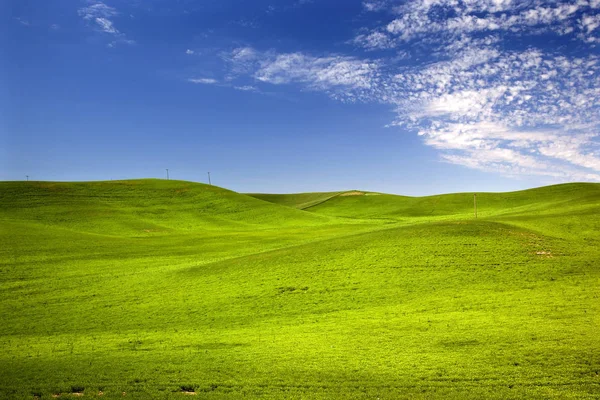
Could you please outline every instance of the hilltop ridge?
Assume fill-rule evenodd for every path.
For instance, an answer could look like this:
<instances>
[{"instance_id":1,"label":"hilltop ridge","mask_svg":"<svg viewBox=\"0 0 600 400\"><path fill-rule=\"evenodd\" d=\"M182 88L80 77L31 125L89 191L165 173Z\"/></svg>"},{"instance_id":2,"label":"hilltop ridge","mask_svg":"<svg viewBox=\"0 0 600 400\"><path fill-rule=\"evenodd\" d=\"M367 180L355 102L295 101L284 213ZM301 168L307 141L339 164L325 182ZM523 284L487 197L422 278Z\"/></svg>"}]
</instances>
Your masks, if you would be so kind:
<instances>
[{"instance_id":1,"label":"hilltop ridge","mask_svg":"<svg viewBox=\"0 0 600 400\"><path fill-rule=\"evenodd\" d=\"M473 193L464 192L423 196L409 196L354 190L334 192L283 194L248 194L250 196L274 203L307 210L317 214L358 218L382 217L435 216L473 213ZM509 192L477 192L478 212L481 217L547 209L563 202L577 201L579 205L594 204L600 199L600 183L567 183Z\"/></svg>"},{"instance_id":2,"label":"hilltop ridge","mask_svg":"<svg viewBox=\"0 0 600 400\"><path fill-rule=\"evenodd\" d=\"M173 230L239 228L327 224L330 218L304 212L261 200L216 186L186 181L149 179L134 180L82 182L0 182L0 219L32 222L40 224L66 227L89 232L121 234L134 234Z\"/></svg>"}]
</instances>

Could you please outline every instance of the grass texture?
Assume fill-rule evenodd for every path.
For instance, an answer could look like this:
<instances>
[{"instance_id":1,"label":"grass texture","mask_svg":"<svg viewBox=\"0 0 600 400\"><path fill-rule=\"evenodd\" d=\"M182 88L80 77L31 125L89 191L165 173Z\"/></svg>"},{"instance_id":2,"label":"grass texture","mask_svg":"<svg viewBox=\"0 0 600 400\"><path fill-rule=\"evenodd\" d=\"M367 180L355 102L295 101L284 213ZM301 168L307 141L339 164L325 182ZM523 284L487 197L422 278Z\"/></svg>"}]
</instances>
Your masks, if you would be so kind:
<instances>
[{"instance_id":1,"label":"grass texture","mask_svg":"<svg viewBox=\"0 0 600 400\"><path fill-rule=\"evenodd\" d=\"M290 195L244 195L216 187L183 181L135 180L127 181L67 183L43 182L1 182L0 194L0 399L88 398L179 399L192 395L209 399L332 399L442 399L598 398L600 390L600 184L566 184L518 192L477 194L478 218L473 217L473 194L452 194L417 198L355 191Z\"/></svg>"}]
</instances>

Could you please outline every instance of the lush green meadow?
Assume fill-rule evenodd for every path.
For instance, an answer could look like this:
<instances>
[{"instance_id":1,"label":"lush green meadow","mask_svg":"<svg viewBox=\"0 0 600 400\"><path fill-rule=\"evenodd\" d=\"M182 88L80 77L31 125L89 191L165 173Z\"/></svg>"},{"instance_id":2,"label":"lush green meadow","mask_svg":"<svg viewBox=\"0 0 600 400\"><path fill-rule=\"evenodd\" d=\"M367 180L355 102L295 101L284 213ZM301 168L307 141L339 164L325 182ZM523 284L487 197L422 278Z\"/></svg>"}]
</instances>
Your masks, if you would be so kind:
<instances>
[{"instance_id":1,"label":"lush green meadow","mask_svg":"<svg viewBox=\"0 0 600 400\"><path fill-rule=\"evenodd\" d=\"M0 399L97 397L178 399L191 395L213 399L264 398L363 398L368 399L429 398L600 398L600 184L566 184L510 193L478 193L478 219L473 217L473 195L468 193L415 198L357 191L287 195L245 195L198 183L154 179L90 183L0 182Z\"/></svg>"}]
</instances>

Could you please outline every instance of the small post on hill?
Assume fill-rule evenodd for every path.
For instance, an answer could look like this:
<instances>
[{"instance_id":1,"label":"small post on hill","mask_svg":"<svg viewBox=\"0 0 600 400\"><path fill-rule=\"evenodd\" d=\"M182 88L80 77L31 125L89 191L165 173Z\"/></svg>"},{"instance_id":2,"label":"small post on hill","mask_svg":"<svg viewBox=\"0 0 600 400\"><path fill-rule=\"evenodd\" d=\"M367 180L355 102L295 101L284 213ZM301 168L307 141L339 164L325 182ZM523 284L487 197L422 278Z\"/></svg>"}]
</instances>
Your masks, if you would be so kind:
<instances>
[{"instance_id":1,"label":"small post on hill","mask_svg":"<svg viewBox=\"0 0 600 400\"><path fill-rule=\"evenodd\" d=\"M166 169L166 175L168 181L169 179L169 169Z\"/></svg>"},{"instance_id":2,"label":"small post on hill","mask_svg":"<svg viewBox=\"0 0 600 400\"><path fill-rule=\"evenodd\" d=\"M209 185L212 185L211 182L210 172L208 172L208 179Z\"/></svg>"},{"instance_id":3,"label":"small post on hill","mask_svg":"<svg viewBox=\"0 0 600 400\"><path fill-rule=\"evenodd\" d=\"M29 181L29 175L26 175L26 180Z\"/></svg>"},{"instance_id":4,"label":"small post on hill","mask_svg":"<svg viewBox=\"0 0 600 400\"><path fill-rule=\"evenodd\" d=\"M474 194L474 217L477 218L477 207L476 194Z\"/></svg>"}]
</instances>

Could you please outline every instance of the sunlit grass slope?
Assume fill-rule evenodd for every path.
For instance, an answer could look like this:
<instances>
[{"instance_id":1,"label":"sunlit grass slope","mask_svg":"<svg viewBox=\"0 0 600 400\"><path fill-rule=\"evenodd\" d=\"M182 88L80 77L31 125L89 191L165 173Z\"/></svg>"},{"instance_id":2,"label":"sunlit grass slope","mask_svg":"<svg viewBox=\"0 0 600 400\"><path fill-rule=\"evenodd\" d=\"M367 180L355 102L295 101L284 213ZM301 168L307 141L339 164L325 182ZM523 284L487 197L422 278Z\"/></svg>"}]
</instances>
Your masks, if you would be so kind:
<instances>
[{"instance_id":1,"label":"sunlit grass slope","mask_svg":"<svg viewBox=\"0 0 600 400\"><path fill-rule=\"evenodd\" d=\"M302 208L315 214L357 219L377 219L406 220L416 217L433 219L454 218L458 217L463 218L474 215L474 193L463 193L418 197L413 197L354 191L350 192L310 193L279 195L266 195L252 194L252 196L278 204L296 206L300 203L300 199L315 197L321 200L312 205ZM476 193L478 217L482 218L491 217L519 217L562 214L575 214L600 207L600 185L591 183L575 183L550 186L515 192L499 193Z\"/></svg>"},{"instance_id":2,"label":"sunlit grass slope","mask_svg":"<svg viewBox=\"0 0 600 400\"><path fill-rule=\"evenodd\" d=\"M560 185L521 192L478 195L480 218L472 217L472 193L418 198L382 195L333 197L304 211L255 199L218 188L186 182L128 181L93 183L1 183L0 192L0 398L72 398L73 394L105 398L185 398L192 391L199 398L229 399L248 398L286 399L290 398L449 399L596 398L600 393L600 186L591 184Z\"/></svg>"},{"instance_id":3,"label":"sunlit grass slope","mask_svg":"<svg viewBox=\"0 0 600 400\"><path fill-rule=\"evenodd\" d=\"M286 194L247 194L250 196L266 201L300 209L305 209L324 202L344 192L314 192L312 193Z\"/></svg>"},{"instance_id":4,"label":"sunlit grass slope","mask_svg":"<svg viewBox=\"0 0 600 400\"><path fill-rule=\"evenodd\" d=\"M64 227L82 231L109 234L138 235L163 231L182 230L238 228L260 228L288 226L316 225L329 222L328 218L302 212L262 201L218 187L198 183L167 180L148 179L138 180L71 183L47 182L0 182L0 218L22 221L29 221L47 225Z\"/></svg>"}]
</instances>

